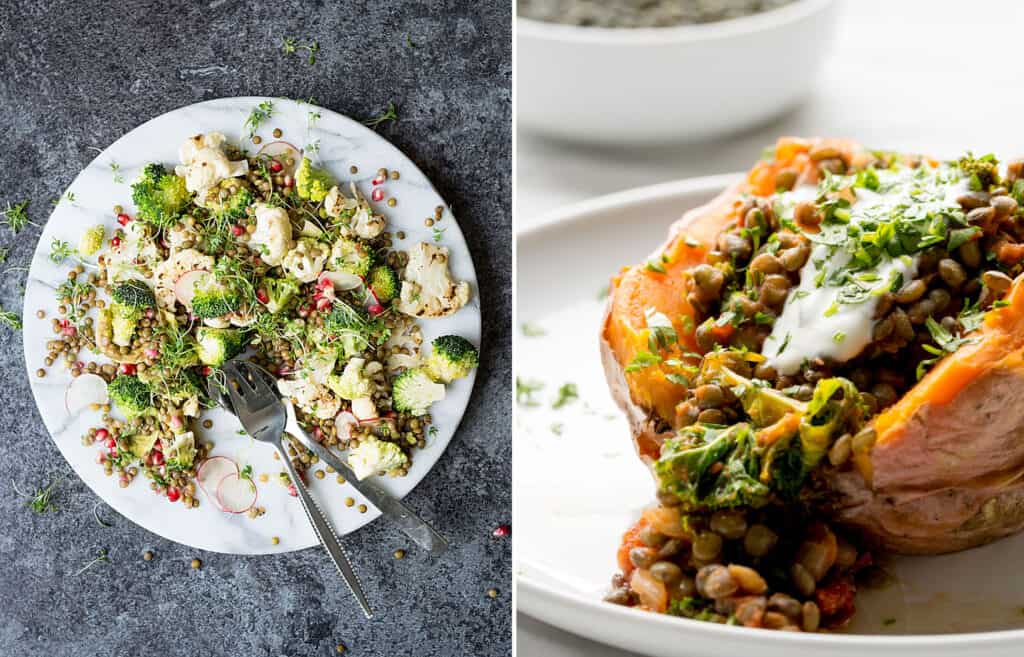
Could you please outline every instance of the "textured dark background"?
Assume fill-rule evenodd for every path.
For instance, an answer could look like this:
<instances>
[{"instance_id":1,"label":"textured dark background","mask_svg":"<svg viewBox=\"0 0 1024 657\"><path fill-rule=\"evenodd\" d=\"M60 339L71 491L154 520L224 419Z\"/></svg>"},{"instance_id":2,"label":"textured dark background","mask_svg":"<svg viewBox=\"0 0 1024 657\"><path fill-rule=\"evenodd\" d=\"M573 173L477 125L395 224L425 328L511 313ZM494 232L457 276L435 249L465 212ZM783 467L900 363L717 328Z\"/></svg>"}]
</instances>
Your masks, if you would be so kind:
<instances>
[{"instance_id":1,"label":"textured dark background","mask_svg":"<svg viewBox=\"0 0 1024 657\"><path fill-rule=\"evenodd\" d=\"M432 178L455 211L475 257L484 312L483 360L468 413L444 457L407 500L452 540L453 550L433 563L380 520L345 539L379 617L365 622L326 555L319 548L273 557L241 557L199 552L153 536L101 505L101 514L114 525L104 529L93 518L94 495L72 473L46 433L28 388L19 333L0 328L0 617L0 655L18 657L227 655L282 656L331 655L342 642L348 655L478 657L510 654L510 540L492 538L491 530L510 516L511 34L510 0L337 2L220 0L188 3L0 0L0 123L6 146L0 150L0 205L32 198L30 217L42 225L55 199L96 152L146 119L196 101L239 94L315 98L319 104L356 118L373 117L394 100L401 120L380 130ZM0 228L0 245L12 248L5 269L27 265L40 229L31 225L16 237ZM59 478L55 511L37 516L13 489L31 490ZM299 55L284 57L278 47L283 35L318 40L322 49L314 66ZM23 270L0 274L0 300L5 308L21 310ZM73 575L102 548L109 550L110 562ZM396 548L409 548L403 561L390 556ZM192 557L203 559L202 570L190 570ZM141 560L145 549L156 552L153 562ZM495 600L485 594L492 586L500 592Z\"/></svg>"}]
</instances>

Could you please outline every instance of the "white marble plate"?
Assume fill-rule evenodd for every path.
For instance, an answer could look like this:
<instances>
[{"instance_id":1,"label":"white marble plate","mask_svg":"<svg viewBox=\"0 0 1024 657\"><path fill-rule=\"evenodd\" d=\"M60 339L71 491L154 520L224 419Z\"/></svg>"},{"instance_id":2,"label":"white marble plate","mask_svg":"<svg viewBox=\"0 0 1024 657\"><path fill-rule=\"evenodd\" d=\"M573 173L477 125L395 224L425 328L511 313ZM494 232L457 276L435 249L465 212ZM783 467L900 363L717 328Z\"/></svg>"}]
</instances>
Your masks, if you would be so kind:
<instances>
[{"instance_id":1,"label":"white marble plate","mask_svg":"<svg viewBox=\"0 0 1024 657\"><path fill-rule=\"evenodd\" d=\"M982 548L945 556L891 559L883 562L896 581L887 589L860 592L855 623L846 634L804 635L730 627L648 613L601 602L617 567L615 557L622 534L654 500L654 482L635 454L626 422L608 393L599 357L598 336L603 304L599 297L611 274L624 264L641 261L664 239L668 226L685 211L706 202L738 177L718 176L658 185L600 198L552 214L517 236L517 318L546 332L540 337L515 336L515 368L518 379L546 384L536 396L541 406L517 409L514 431L517 604L519 609L559 628L634 652L660 657L718 657L724 655L787 656L797 654L826 654L846 657L905 655L1017 655L1024 637L1024 570L1020 569L1024 534ZM559 385L576 382L580 400L555 411L549 406Z\"/></svg>"},{"instance_id":2,"label":"white marble plate","mask_svg":"<svg viewBox=\"0 0 1024 657\"><path fill-rule=\"evenodd\" d=\"M198 428L198 438L214 441L213 455L226 455L242 465L251 464L255 474L271 474L269 483L257 482L260 506L266 507L266 514L256 519L221 512L205 498L196 510L154 496L142 475L124 490L95 463L97 447L83 447L80 437L88 428L99 424L99 413L88 411L70 416L63 398L71 375L58 364L49 368L46 378L36 378L35 371L44 365L45 343L52 336L50 322L56 314L55 286L65 279L69 265L55 266L48 258L51 241L60 238L76 245L83 228L104 222L110 235L117 226L112 209L118 203L132 214L130 184L149 161L176 164L179 143L197 132L218 131L252 151L256 149L246 140L243 124L252 109L263 100L273 102L274 114L258 131L265 143L273 141L272 130L280 128L284 139L300 148L319 141L319 164L327 167L344 186L353 180L367 198L371 196L371 181L380 167L401 173L400 181L388 180L383 186L387 197L397 198L397 207L372 203L388 220L389 230L406 232L406 240L394 240L398 250L435 238L423 222L440 205L445 207L440 243L449 248L452 276L470 282L474 291L470 303L451 317L421 322L425 343L443 334L459 334L480 345L480 312L473 261L458 224L429 180L404 154L366 126L329 110L284 98L242 97L208 101L181 108L148 121L116 141L96 157L68 187L74 201L63 196L44 229L32 261L24 301L24 349L32 390L47 429L72 468L105 502L132 521L161 536L197 548L226 553L257 554L284 552L316 545L317 541L298 500L272 479L282 466L272 458L273 449L238 433L240 427L234 417L219 409L205 412L203 418L214 421L211 430ZM383 478L382 485L395 496L406 496L438 461L461 420L473 387L474 374L449 386L447 398L430 409L438 432L417 452L406 478ZM364 514L357 511L362 499L348 484L339 485L331 473L323 479L309 478L314 495L321 501L338 532L346 535L380 515L372 506ZM309 111L319 110L321 117L310 126ZM421 512L430 508L428 500L415 504ZM354 496L357 505L345 507L344 499ZM38 309L46 310L46 319L35 317ZM358 166L358 174L350 174L351 165Z\"/></svg>"}]
</instances>

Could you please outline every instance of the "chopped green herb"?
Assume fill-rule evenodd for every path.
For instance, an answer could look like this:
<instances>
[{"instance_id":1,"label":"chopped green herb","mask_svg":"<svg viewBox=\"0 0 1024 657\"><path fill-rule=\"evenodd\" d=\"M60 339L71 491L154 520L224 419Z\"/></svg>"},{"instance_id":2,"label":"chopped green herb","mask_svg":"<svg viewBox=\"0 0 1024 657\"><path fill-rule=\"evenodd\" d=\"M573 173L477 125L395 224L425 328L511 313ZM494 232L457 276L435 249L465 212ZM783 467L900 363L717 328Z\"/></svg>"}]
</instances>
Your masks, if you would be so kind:
<instances>
[{"instance_id":1,"label":"chopped green herb","mask_svg":"<svg viewBox=\"0 0 1024 657\"><path fill-rule=\"evenodd\" d=\"M66 241L60 240L55 238L51 243L51 249L48 256L51 262L58 265L62 263L66 259L73 256L76 252L74 248Z\"/></svg>"},{"instance_id":2,"label":"chopped green herb","mask_svg":"<svg viewBox=\"0 0 1024 657\"><path fill-rule=\"evenodd\" d=\"M565 383L559 388L557 397L552 404L552 409L559 409L568 404L577 400L579 396L576 384L572 383Z\"/></svg>"},{"instance_id":3,"label":"chopped green herb","mask_svg":"<svg viewBox=\"0 0 1024 657\"><path fill-rule=\"evenodd\" d=\"M648 343L649 348L653 353L678 343L678 337L674 327L669 319L662 313L658 312L652 308L645 309L645 318L649 332Z\"/></svg>"},{"instance_id":4,"label":"chopped green herb","mask_svg":"<svg viewBox=\"0 0 1024 657\"><path fill-rule=\"evenodd\" d=\"M389 101L386 110L379 115L370 119L363 121L364 124L373 129L375 129L384 123L390 121L398 121L399 117L398 117L395 104Z\"/></svg>"},{"instance_id":5,"label":"chopped green herb","mask_svg":"<svg viewBox=\"0 0 1024 657\"><path fill-rule=\"evenodd\" d=\"M552 433L558 436L562 436L564 429L564 424L559 422L551 424L550 429Z\"/></svg>"},{"instance_id":6,"label":"chopped green herb","mask_svg":"<svg viewBox=\"0 0 1024 657\"><path fill-rule=\"evenodd\" d=\"M441 228L436 227L432 230L434 242L440 242L442 238L443 234L446 230L446 228Z\"/></svg>"},{"instance_id":7,"label":"chopped green herb","mask_svg":"<svg viewBox=\"0 0 1024 657\"><path fill-rule=\"evenodd\" d=\"M833 341L837 343L841 343L845 340L846 334L841 331L837 331L833 336Z\"/></svg>"},{"instance_id":8,"label":"chopped green herb","mask_svg":"<svg viewBox=\"0 0 1024 657\"><path fill-rule=\"evenodd\" d=\"M782 344L778 350L776 355L781 355L785 351L789 344L791 339L791 333L787 332Z\"/></svg>"},{"instance_id":9,"label":"chopped green herb","mask_svg":"<svg viewBox=\"0 0 1024 657\"><path fill-rule=\"evenodd\" d=\"M524 336L531 337L538 337L546 335L546 331L541 327L539 325L525 322L521 325L521 329Z\"/></svg>"},{"instance_id":10,"label":"chopped green herb","mask_svg":"<svg viewBox=\"0 0 1024 657\"><path fill-rule=\"evenodd\" d=\"M665 273L666 271L664 265L660 262L651 260L646 263L646 270L661 273Z\"/></svg>"},{"instance_id":11,"label":"chopped green herb","mask_svg":"<svg viewBox=\"0 0 1024 657\"><path fill-rule=\"evenodd\" d=\"M639 351L625 369L626 373L636 372L656 364L662 362L662 357L648 351Z\"/></svg>"},{"instance_id":12,"label":"chopped green herb","mask_svg":"<svg viewBox=\"0 0 1024 657\"><path fill-rule=\"evenodd\" d=\"M535 407L540 405L533 395L544 388L544 383L536 381L526 381L518 377L516 378L516 395L517 403L523 406L531 407Z\"/></svg>"},{"instance_id":13,"label":"chopped green herb","mask_svg":"<svg viewBox=\"0 0 1024 657\"><path fill-rule=\"evenodd\" d=\"M113 174L113 182L116 184L124 184L124 178L120 172L120 166L116 161L111 161L109 166Z\"/></svg>"}]
</instances>

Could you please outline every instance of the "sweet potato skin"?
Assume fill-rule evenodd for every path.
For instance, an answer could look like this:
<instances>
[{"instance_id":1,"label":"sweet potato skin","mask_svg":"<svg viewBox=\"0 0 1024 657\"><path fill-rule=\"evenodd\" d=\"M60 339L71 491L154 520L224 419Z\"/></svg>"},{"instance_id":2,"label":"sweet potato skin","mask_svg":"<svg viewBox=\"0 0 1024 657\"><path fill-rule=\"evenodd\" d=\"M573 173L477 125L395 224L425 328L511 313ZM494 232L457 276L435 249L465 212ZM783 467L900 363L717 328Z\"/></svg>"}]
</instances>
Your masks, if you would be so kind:
<instances>
[{"instance_id":1,"label":"sweet potato skin","mask_svg":"<svg viewBox=\"0 0 1024 657\"><path fill-rule=\"evenodd\" d=\"M829 510L836 520L859 530L875 545L901 553L938 554L972 547L1024 530L1024 407L1016 390L1024 390L1024 283L1018 279L1010 293L1010 307L989 314L979 342L944 360L894 407L872 420L879 437L871 450L858 456L855 469L823 472L824 482L832 492ZM668 240L653 253L652 260L664 253L673 256L663 275L636 265L613 278L600 335L601 358L612 395L629 420L638 456L650 466L658 457L663 440L674 434L674 408L686 389L666 381L659 366L627 374L624 369L646 340L642 321L644 304L656 307L671 318L693 315L685 299L687 280L680 273L700 263L719 233L735 216L741 193L771 194L780 165L798 169L801 179L812 183L817 174L807 153L817 147L832 146L848 154L857 152L856 144L840 141L780 139L774 163L758 162L747 178L706 205L688 212L671 227ZM692 337L676 326L685 348L692 349ZM678 246L683 239L698 246L683 250Z\"/></svg>"}]
</instances>

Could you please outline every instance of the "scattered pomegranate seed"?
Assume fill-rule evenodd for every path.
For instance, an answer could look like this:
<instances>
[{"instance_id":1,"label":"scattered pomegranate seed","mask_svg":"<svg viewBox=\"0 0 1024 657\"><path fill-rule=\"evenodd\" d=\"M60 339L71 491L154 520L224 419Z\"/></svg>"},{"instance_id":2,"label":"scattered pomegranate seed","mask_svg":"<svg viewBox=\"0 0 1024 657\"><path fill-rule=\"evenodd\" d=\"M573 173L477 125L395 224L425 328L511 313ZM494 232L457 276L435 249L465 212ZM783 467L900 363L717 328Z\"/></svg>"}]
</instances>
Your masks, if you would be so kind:
<instances>
[{"instance_id":1,"label":"scattered pomegranate seed","mask_svg":"<svg viewBox=\"0 0 1024 657\"><path fill-rule=\"evenodd\" d=\"M384 197L383 189L379 188L374 189L371 195L373 201L378 202L382 201Z\"/></svg>"},{"instance_id":2,"label":"scattered pomegranate seed","mask_svg":"<svg viewBox=\"0 0 1024 657\"><path fill-rule=\"evenodd\" d=\"M101 428L96 430L96 436L97 440L106 440L109 436L109 431L105 428Z\"/></svg>"},{"instance_id":3,"label":"scattered pomegranate seed","mask_svg":"<svg viewBox=\"0 0 1024 657\"><path fill-rule=\"evenodd\" d=\"M276 173L280 172L283 168L283 166L280 162L276 160L272 160L270 164L270 168L272 172Z\"/></svg>"},{"instance_id":4,"label":"scattered pomegranate seed","mask_svg":"<svg viewBox=\"0 0 1024 657\"><path fill-rule=\"evenodd\" d=\"M202 370L202 374L205 376L209 376L212 372L213 371L211 367L209 366L204 366Z\"/></svg>"},{"instance_id":5,"label":"scattered pomegranate seed","mask_svg":"<svg viewBox=\"0 0 1024 657\"><path fill-rule=\"evenodd\" d=\"M154 309L151 308L146 310L145 314L147 318L151 319L155 317L156 313Z\"/></svg>"},{"instance_id":6,"label":"scattered pomegranate seed","mask_svg":"<svg viewBox=\"0 0 1024 657\"><path fill-rule=\"evenodd\" d=\"M304 318L308 318L310 311L307 306L300 306L297 311L300 317Z\"/></svg>"},{"instance_id":7,"label":"scattered pomegranate seed","mask_svg":"<svg viewBox=\"0 0 1024 657\"><path fill-rule=\"evenodd\" d=\"M294 180L291 175L285 175L283 181L284 187L289 188L294 185Z\"/></svg>"},{"instance_id":8,"label":"scattered pomegranate seed","mask_svg":"<svg viewBox=\"0 0 1024 657\"><path fill-rule=\"evenodd\" d=\"M97 464L103 464L107 460L107 456L103 453L101 452L97 454L96 461Z\"/></svg>"},{"instance_id":9,"label":"scattered pomegranate seed","mask_svg":"<svg viewBox=\"0 0 1024 657\"><path fill-rule=\"evenodd\" d=\"M331 307L332 303L331 300L325 297L320 297L316 302L316 309L322 311L326 310Z\"/></svg>"},{"instance_id":10,"label":"scattered pomegranate seed","mask_svg":"<svg viewBox=\"0 0 1024 657\"><path fill-rule=\"evenodd\" d=\"M511 531L511 527L507 524L503 524L495 528L492 533L494 537L506 537L510 535Z\"/></svg>"},{"instance_id":11,"label":"scattered pomegranate seed","mask_svg":"<svg viewBox=\"0 0 1024 657\"><path fill-rule=\"evenodd\" d=\"M321 290L332 288L333 290L333 284L328 274L324 273L319 276L316 287Z\"/></svg>"},{"instance_id":12,"label":"scattered pomegranate seed","mask_svg":"<svg viewBox=\"0 0 1024 657\"><path fill-rule=\"evenodd\" d=\"M144 350L144 354L149 358L154 359L158 357L159 353L157 349L151 347Z\"/></svg>"},{"instance_id":13,"label":"scattered pomegranate seed","mask_svg":"<svg viewBox=\"0 0 1024 657\"><path fill-rule=\"evenodd\" d=\"M269 297L267 293L264 289L261 288L256 290L256 297L260 302L265 304L269 302Z\"/></svg>"},{"instance_id":14,"label":"scattered pomegranate seed","mask_svg":"<svg viewBox=\"0 0 1024 657\"><path fill-rule=\"evenodd\" d=\"M73 326L67 326L62 329L63 335L71 337L75 336L78 330Z\"/></svg>"},{"instance_id":15,"label":"scattered pomegranate seed","mask_svg":"<svg viewBox=\"0 0 1024 657\"><path fill-rule=\"evenodd\" d=\"M112 449L117 447L117 443L115 439L111 437L107 439L106 444L107 447Z\"/></svg>"},{"instance_id":16,"label":"scattered pomegranate seed","mask_svg":"<svg viewBox=\"0 0 1024 657\"><path fill-rule=\"evenodd\" d=\"M288 489L288 493L290 496L297 497L298 495L297 490L294 484L289 484Z\"/></svg>"},{"instance_id":17,"label":"scattered pomegranate seed","mask_svg":"<svg viewBox=\"0 0 1024 657\"><path fill-rule=\"evenodd\" d=\"M245 228L241 226L236 224L231 227L231 230L234 236L238 237L245 233Z\"/></svg>"},{"instance_id":18,"label":"scattered pomegranate seed","mask_svg":"<svg viewBox=\"0 0 1024 657\"><path fill-rule=\"evenodd\" d=\"M85 365L83 361L76 361L75 366L79 369L84 369Z\"/></svg>"},{"instance_id":19,"label":"scattered pomegranate seed","mask_svg":"<svg viewBox=\"0 0 1024 657\"><path fill-rule=\"evenodd\" d=\"M384 312L384 307L378 303L374 303L369 306L367 310L373 316L379 315Z\"/></svg>"},{"instance_id":20,"label":"scattered pomegranate seed","mask_svg":"<svg viewBox=\"0 0 1024 657\"><path fill-rule=\"evenodd\" d=\"M137 372L137 368L135 364L131 363L121 363L120 369L122 374L131 375L135 375Z\"/></svg>"},{"instance_id":21,"label":"scattered pomegranate seed","mask_svg":"<svg viewBox=\"0 0 1024 657\"><path fill-rule=\"evenodd\" d=\"M117 221L120 225L125 226L133 219L130 216L124 213L117 214Z\"/></svg>"},{"instance_id":22,"label":"scattered pomegranate seed","mask_svg":"<svg viewBox=\"0 0 1024 657\"><path fill-rule=\"evenodd\" d=\"M110 458L117 458L118 454L118 451L116 447L112 449L111 450L110 448L108 453Z\"/></svg>"},{"instance_id":23,"label":"scattered pomegranate seed","mask_svg":"<svg viewBox=\"0 0 1024 657\"><path fill-rule=\"evenodd\" d=\"M181 496L180 490L176 487L169 487L167 490L167 495L168 499L172 502L176 502Z\"/></svg>"},{"instance_id":24,"label":"scattered pomegranate seed","mask_svg":"<svg viewBox=\"0 0 1024 657\"><path fill-rule=\"evenodd\" d=\"M313 437L318 441L316 442L321 442L323 438L323 433L321 427L315 427L313 431Z\"/></svg>"},{"instance_id":25,"label":"scattered pomegranate seed","mask_svg":"<svg viewBox=\"0 0 1024 657\"><path fill-rule=\"evenodd\" d=\"M385 177L379 175L372 179L372 183L375 187L376 186L383 184L385 180Z\"/></svg>"},{"instance_id":26,"label":"scattered pomegranate seed","mask_svg":"<svg viewBox=\"0 0 1024 657\"><path fill-rule=\"evenodd\" d=\"M164 464L164 455L159 451L152 451L151 457L152 465L156 466L160 466Z\"/></svg>"},{"instance_id":27,"label":"scattered pomegranate seed","mask_svg":"<svg viewBox=\"0 0 1024 657\"><path fill-rule=\"evenodd\" d=\"M115 236L111 238L110 243L111 247L117 247L120 245L121 241L120 237Z\"/></svg>"}]
</instances>

